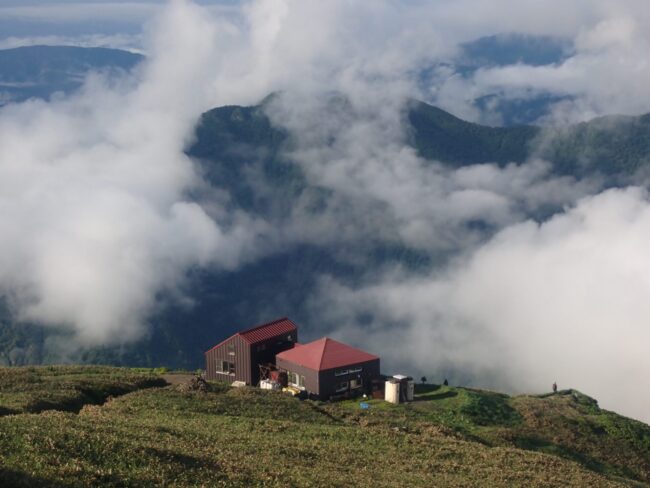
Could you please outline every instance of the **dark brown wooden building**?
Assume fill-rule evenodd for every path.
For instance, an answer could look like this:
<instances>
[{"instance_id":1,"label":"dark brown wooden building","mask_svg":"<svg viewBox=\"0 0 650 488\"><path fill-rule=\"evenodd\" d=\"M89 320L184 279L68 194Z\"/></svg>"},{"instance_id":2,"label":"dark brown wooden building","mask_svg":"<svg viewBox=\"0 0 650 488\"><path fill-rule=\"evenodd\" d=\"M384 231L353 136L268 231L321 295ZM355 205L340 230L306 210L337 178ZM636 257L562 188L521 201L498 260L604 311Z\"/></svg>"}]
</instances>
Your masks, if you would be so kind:
<instances>
[{"instance_id":1,"label":"dark brown wooden building","mask_svg":"<svg viewBox=\"0 0 650 488\"><path fill-rule=\"evenodd\" d=\"M376 356L326 337L307 344L299 345L276 355L276 364L278 369L288 372L289 384L305 391L316 397L324 400L338 396L351 396L358 393L366 393L370 391L371 382L380 376L380 358Z\"/></svg>"},{"instance_id":2,"label":"dark brown wooden building","mask_svg":"<svg viewBox=\"0 0 650 488\"><path fill-rule=\"evenodd\" d=\"M255 386L260 382L259 369L259 364L275 364L276 355L281 352L292 349L297 341L297 327L292 321L285 317L235 334L217 345L205 353L206 363L206 376L207 380L242 381L249 385Z\"/></svg>"}]
</instances>

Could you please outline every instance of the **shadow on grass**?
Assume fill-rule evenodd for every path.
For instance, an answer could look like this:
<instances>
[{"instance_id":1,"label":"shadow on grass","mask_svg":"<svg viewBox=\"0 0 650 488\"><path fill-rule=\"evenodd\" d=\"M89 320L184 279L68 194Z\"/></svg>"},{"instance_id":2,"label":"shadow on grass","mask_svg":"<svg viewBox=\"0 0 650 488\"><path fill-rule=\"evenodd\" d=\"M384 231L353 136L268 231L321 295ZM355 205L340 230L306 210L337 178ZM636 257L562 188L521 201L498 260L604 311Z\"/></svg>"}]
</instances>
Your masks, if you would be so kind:
<instances>
[{"instance_id":1,"label":"shadow on grass","mask_svg":"<svg viewBox=\"0 0 650 488\"><path fill-rule=\"evenodd\" d=\"M19 488L70 488L74 485L39 477L32 476L24 472L7 468L0 467L0 486L4 487Z\"/></svg>"},{"instance_id":2,"label":"shadow on grass","mask_svg":"<svg viewBox=\"0 0 650 488\"><path fill-rule=\"evenodd\" d=\"M414 386L415 390L415 394L425 394L433 392L439 390L441 387L441 385L433 384L415 384Z\"/></svg>"},{"instance_id":3,"label":"shadow on grass","mask_svg":"<svg viewBox=\"0 0 650 488\"><path fill-rule=\"evenodd\" d=\"M326 410L320 407L316 404L311 402L306 402L311 408L314 411L322 415L328 419L332 422L336 424L340 424L343 423L342 419L335 416L333 414Z\"/></svg>"},{"instance_id":4,"label":"shadow on grass","mask_svg":"<svg viewBox=\"0 0 650 488\"><path fill-rule=\"evenodd\" d=\"M3 407L0 407L0 416L2 416L18 414L20 413L19 411Z\"/></svg>"},{"instance_id":5,"label":"shadow on grass","mask_svg":"<svg viewBox=\"0 0 650 488\"><path fill-rule=\"evenodd\" d=\"M174 464L182 466L185 469L206 469L219 472L223 471L220 465L214 461L208 461L200 458L166 450L153 448L149 448L144 452L155 457L165 464Z\"/></svg>"},{"instance_id":6,"label":"shadow on grass","mask_svg":"<svg viewBox=\"0 0 650 488\"><path fill-rule=\"evenodd\" d=\"M140 381L134 384L126 385L115 385L77 386L77 395L73 397L59 400L47 400L49 399L36 400L25 407L24 411L28 413L41 413L45 411L52 410L70 412L78 414L85 405L102 405L111 397L117 397L140 390L144 389L167 386L167 382L161 378L156 378L148 380Z\"/></svg>"},{"instance_id":7,"label":"shadow on grass","mask_svg":"<svg viewBox=\"0 0 650 488\"><path fill-rule=\"evenodd\" d=\"M415 397L413 401L415 402L419 402L436 401L454 397L458 396L458 392L454 391L448 391L435 394L426 394Z\"/></svg>"}]
</instances>

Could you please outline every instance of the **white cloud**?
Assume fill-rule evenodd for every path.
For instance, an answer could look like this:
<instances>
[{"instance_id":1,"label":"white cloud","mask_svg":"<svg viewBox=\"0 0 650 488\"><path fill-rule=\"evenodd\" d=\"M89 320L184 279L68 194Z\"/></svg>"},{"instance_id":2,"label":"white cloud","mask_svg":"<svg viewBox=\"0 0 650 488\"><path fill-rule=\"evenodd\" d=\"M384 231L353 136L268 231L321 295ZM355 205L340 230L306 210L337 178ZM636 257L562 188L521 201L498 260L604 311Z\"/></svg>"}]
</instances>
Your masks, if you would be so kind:
<instances>
[{"instance_id":1,"label":"white cloud","mask_svg":"<svg viewBox=\"0 0 650 488\"><path fill-rule=\"evenodd\" d=\"M503 167L493 164L472 165L455 169L438 162L422 160L408 143L409 135L405 120L405 107L400 83L377 81L360 94L355 83L348 89L347 80L339 85L346 98L291 92L277 97L266 108L275 124L286 129L292 136L292 146L286 156L298 164L312 186L326 189L330 192L321 211L315 214L304 209L298 202L294 207L288 233L319 242L331 242L334 237L344 242L379 238L429 252L452 252L480 244L491 231L521 220L527 215L549 206L560 208L598 189L600 185L595 181L577 181L573 178L554 176L549 162L535 160L522 164L511 163ZM312 206L312 202L304 201L306 207Z\"/></svg>"},{"instance_id":2,"label":"white cloud","mask_svg":"<svg viewBox=\"0 0 650 488\"><path fill-rule=\"evenodd\" d=\"M525 222L507 228L470 256L448 269L425 276L394 272L387 275L370 277L364 287L351 289L330 279L324 280L320 292L331 300L315 300L317 312L332 323L347 324L335 332L340 336L368 346L381 354L388 366L403 368L414 374L452 374L461 379L471 378L474 384L524 392L547 391L554 380L562 387L578 388L600 400L603 406L648 421L647 406L650 402L650 395L641 388L650 372L646 348L650 335L647 317L650 312L647 296L650 292L650 262L647 251L650 241L650 203L646 192L637 187L623 190L612 190L581 200L576 207L541 224ZM371 325L351 327L362 314L372 314L376 318Z\"/></svg>"},{"instance_id":3,"label":"white cloud","mask_svg":"<svg viewBox=\"0 0 650 488\"><path fill-rule=\"evenodd\" d=\"M191 161L182 153L198 115L209 105L213 27L197 8L179 1L172 3L153 29L148 50L152 55L135 78L112 84L93 74L79 95L49 103L35 101L4 108L0 113L0 235L0 286L21 318L47 324L66 325L76 330L79 341L90 344L123 342L137 337L142 333L144 320L155 304L157 292L181 286L186 270L195 266L235 267L257 229L255 222L232 220L226 227L219 227L200 205L187 200L185 192L199 183Z\"/></svg>"},{"instance_id":4,"label":"white cloud","mask_svg":"<svg viewBox=\"0 0 650 488\"><path fill-rule=\"evenodd\" d=\"M149 2L76 2L72 3L53 3L36 5L0 6L0 19L5 19L25 21L34 21L54 23L67 22L77 22L100 19L107 21L123 22L127 20L132 23L141 23L147 20L160 11L162 4L156 4Z\"/></svg>"},{"instance_id":5,"label":"white cloud","mask_svg":"<svg viewBox=\"0 0 650 488\"><path fill-rule=\"evenodd\" d=\"M650 20L643 2L631 1L616 3L602 1L594 2L579 15L575 12L559 20L561 26L569 18L571 23L558 31L556 21L541 13L538 19L540 28L524 23L511 30L527 34L560 35L573 41L575 53L561 63L542 66L531 66L522 63L481 69L468 79L453 73L443 74L433 81L432 96L434 101L458 114L480 118L473 104L474 100L482 96L496 94L505 99L528 99L544 94L567 96L571 99L558 102L545 122L573 123L608 114L623 114L636 115L650 111L648 84L650 66L645 59L650 43L647 26ZM514 19L522 14L515 8ZM570 11L580 2L568 6ZM551 6L547 12L557 12ZM528 11L531 20L535 17Z\"/></svg>"},{"instance_id":6,"label":"white cloud","mask_svg":"<svg viewBox=\"0 0 650 488\"><path fill-rule=\"evenodd\" d=\"M115 0L111 1L99 0L82 1L78 0L3 0L0 4L0 20L8 20L47 23L65 23L72 24L90 21L112 22L121 25L131 24L136 25L149 21L161 12L170 0ZM225 0L203 0L195 3L203 6L205 10L215 14L236 16L241 9L241 5Z\"/></svg>"},{"instance_id":7,"label":"white cloud","mask_svg":"<svg viewBox=\"0 0 650 488\"><path fill-rule=\"evenodd\" d=\"M142 48L143 38L141 34L116 34L112 35L94 35L72 36L54 36L10 37L0 40L0 49L9 49L27 46L43 45L54 46L102 47L125 50L131 52L144 54Z\"/></svg>"}]
</instances>

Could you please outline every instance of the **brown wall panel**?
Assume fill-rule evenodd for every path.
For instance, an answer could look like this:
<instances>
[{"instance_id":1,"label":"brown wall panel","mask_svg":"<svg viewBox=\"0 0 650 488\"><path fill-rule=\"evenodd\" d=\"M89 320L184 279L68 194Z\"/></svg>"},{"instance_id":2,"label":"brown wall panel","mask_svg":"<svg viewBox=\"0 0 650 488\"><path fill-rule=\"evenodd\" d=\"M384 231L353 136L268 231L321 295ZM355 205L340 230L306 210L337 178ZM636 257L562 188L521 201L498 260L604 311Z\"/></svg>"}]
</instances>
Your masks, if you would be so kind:
<instances>
[{"instance_id":1,"label":"brown wall panel","mask_svg":"<svg viewBox=\"0 0 650 488\"><path fill-rule=\"evenodd\" d=\"M294 343L297 339L297 332L289 334L283 334L258 343L250 345L237 335L231 337L215 348L206 353L206 376L208 380L235 381L243 381L247 384L255 386L259 385L259 364L274 363L276 354L294 347ZM217 361L227 361L235 363L235 375L217 373ZM233 349L229 348L232 343Z\"/></svg>"},{"instance_id":2,"label":"brown wall panel","mask_svg":"<svg viewBox=\"0 0 650 488\"><path fill-rule=\"evenodd\" d=\"M360 392L365 392L369 391L372 379L379 377L380 373L380 360L376 359L370 361L352 364L346 366L323 371L320 372L319 377L320 389L319 396L325 399L331 396L342 394L346 392L337 392L337 386L342 382L348 382L348 392L350 392L349 385L350 380L355 379L360 379L364 382ZM335 371L351 369L349 368L361 367L362 371L358 373L351 373L344 375L337 376Z\"/></svg>"},{"instance_id":3,"label":"brown wall panel","mask_svg":"<svg viewBox=\"0 0 650 488\"><path fill-rule=\"evenodd\" d=\"M352 364L342 367L319 372L293 363L278 357L277 362L278 368L284 371L293 372L305 376L305 388L309 393L313 393L322 399L327 399L334 395L338 395L350 392L349 387L350 380L355 379L360 379L364 382L362 388L360 388L359 393L366 393L370 391L371 381L380 376L380 360L377 359L365 362ZM337 376L335 371L351 369L356 367L362 367L361 372ZM348 392L337 392L337 385L342 382L348 382Z\"/></svg>"},{"instance_id":4,"label":"brown wall panel","mask_svg":"<svg viewBox=\"0 0 650 488\"><path fill-rule=\"evenodd\" d=\"M238 336L233 336L225 341L217 347L206 353L206 377L210 380L218 380L230 382L235 381L243 381L250 385L251 381L250 346ZM217 372L217 363L221 361L228 361L234 363L235 367L235 374L226 374Z\"/></svg>"},{"instance_id":5,"label":"brown wall panel","mask_svg":"<svg viewBox=\"0 0 650 488\"><path fill-rule=\"evenodd\" d=\"M317 371L287 361L279 358L277 360L277 366L281 371L293 372L305 377L305 386L306 391L318 395L319 387L319 375Z\"/></svg>"}]
</instances>

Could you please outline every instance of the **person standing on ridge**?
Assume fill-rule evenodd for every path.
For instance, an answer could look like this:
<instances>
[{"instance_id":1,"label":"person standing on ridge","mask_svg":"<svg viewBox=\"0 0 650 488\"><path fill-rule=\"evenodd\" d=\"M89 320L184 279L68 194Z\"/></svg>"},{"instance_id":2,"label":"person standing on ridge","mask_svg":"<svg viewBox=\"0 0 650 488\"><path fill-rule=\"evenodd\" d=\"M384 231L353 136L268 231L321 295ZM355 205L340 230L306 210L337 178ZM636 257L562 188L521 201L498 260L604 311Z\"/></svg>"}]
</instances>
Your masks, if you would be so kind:
<instances>
[{"instance_id":1,"label":"person standing on ridge","mask_svg":"<svg viewBox=\"0 0 650 488\"><path fill-rule=\"evenodd\" d=\"M556 392L557 394L557 385L555 381L552 386L553 390L554 395Z\"/></svg>"}]
</instances>

